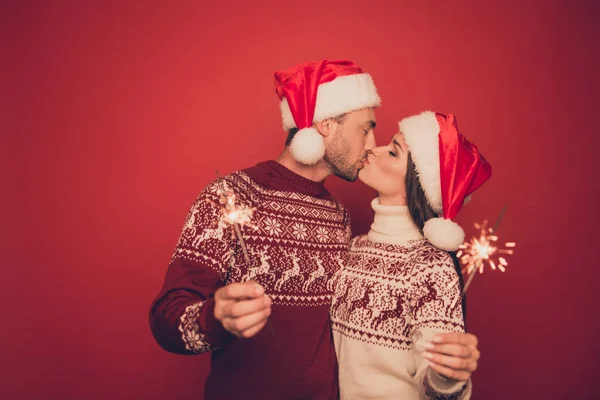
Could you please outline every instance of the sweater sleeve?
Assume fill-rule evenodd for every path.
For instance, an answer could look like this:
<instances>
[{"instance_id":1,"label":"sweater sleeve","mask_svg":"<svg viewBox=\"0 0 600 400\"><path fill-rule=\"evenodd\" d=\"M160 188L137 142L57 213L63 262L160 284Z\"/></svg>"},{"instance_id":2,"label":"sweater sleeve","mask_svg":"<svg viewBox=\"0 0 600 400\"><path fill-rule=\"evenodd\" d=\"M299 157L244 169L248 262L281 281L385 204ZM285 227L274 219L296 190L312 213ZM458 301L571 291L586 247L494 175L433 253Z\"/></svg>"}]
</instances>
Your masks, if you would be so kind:
<instances>
[{"instance_id":1,"label":"sweater sleeve","mask_svg":"<svg viewBox=\"0 0 600 400\"><path fill-rule=\"evenodd\" d=\"M411 298L412 317L409 326L409 330L413 345L413 354L417 368L415 377L420 399L451 400L469 400L471 393L471 381L463 382L446 379L427 366L427 361L423 356L424 349L423 344L431 341L436 334L444 332L464 332L464 324L460 300L452 307L453 300L461 293L458 283L452 284L456 280L457 276L452 260L448 253L430 248L423 255L423 262L412 275L411 284L413 291Z\"/></svg>"},{"instance_id":2,"label":"sweater sleeve","mask_svg":"<svg viewBox=\"0 0 600 400\"><path fill-rule=\"evenodd\" d=\"M203 190L192 206L186 218L184 226L167 270L162 289L153 302L150 311L150 325L154 338L161 347L170 352L182 354L192 354L208 352L217 348L233 338L214 317L214 293L223 283L231 256L233 245L227 226L221 222L217 182L214 182Z\"/></svg>"}]
</instances>

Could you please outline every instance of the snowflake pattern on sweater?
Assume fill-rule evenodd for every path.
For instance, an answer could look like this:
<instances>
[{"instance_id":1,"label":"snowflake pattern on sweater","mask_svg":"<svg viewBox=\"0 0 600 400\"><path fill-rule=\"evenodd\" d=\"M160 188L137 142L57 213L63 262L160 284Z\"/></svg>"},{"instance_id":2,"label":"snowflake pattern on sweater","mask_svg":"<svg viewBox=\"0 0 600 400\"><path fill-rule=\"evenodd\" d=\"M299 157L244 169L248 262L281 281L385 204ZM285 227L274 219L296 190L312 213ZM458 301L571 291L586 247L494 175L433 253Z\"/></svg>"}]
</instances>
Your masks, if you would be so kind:
<instances>
[{"instance_id":1,"label":"snowflake pattern on sweater","mask_svg":"<svg viewBox=\"0 0 600 400\"><path fill-rule=\"evenodd\" d=\"M264 190L244 173L240 171L212 183L202 193L195 202L188 214L177 246L172 257L172 262L179 259L211 266L218 275L222 285L253 280L264 286L267 294L272 298L275 305L296 305L329 306L334 286L328 282L344 264L350 239L350 227L346 220L346 211L335 201L316 198L299 193ZM222 222L218 213L219 194L222 187L234 190L239 205L258 207L252 219L253 228L247 226L243 228L243 236L250 255L250 263L246 262L241 251L241 246L236 237L232 235L231 227ZM190 345L190 338L196 337L197 327L190 323L195 317L183 315L181 319L180 331L187 348L192 350L207 351L211 346L198 344ZM197 312L197 307L189 307L185 313Z\"/></svg>"}]
</instances>

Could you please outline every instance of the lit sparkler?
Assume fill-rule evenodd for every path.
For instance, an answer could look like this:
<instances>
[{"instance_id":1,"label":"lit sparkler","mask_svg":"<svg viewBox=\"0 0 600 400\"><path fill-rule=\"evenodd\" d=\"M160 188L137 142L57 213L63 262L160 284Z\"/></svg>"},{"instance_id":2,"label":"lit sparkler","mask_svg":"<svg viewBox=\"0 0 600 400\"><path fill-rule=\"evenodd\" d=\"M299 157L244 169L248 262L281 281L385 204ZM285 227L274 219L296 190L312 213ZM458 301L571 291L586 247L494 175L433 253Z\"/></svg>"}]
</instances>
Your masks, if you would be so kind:
<instances>
[{"instance_id":1,"label":"lit sparkler","mask_svg":"<svg viewBox=\"0 0 600 400\"><path fill-rule=\"evenodd\" d=\"M256 208L236 204L236 196L234 192L226 186L225 182L219 183L218 192L220 200L220 223L231 226L232 228L232 238L237 237L241 245L246 262L250 263L250 260L243 236L241 231L241 227L248 226L254 229L257 227L251 224L251 219ZM221 178L217 169L216 174L218 179Z\"/></svg>"},{"instance_id":2,"label":"lit sparkler","mask_svg":"<svg viewBox=\"0 0 600 400\"><path fill-rule=\"evenodd\" d=\"M505 256L514 254L515 242L505 242L503 246L499 242L499 238L496 233L499 224L506 210L506 205L497 220L493 228L488 228L486 220L482 224L476 223L474 225L479 231L479 235L472 238L460 246L457 255L463 265L467 265L461 270L463 274L468 274L469 278L462 291L454 300L451 306L452 309L457 301L462 298L471 284L478 269L481 275L487 265L493 270L497 269L504 273L508 263ZM451 282L448 289L459 282L458 278Z\"/></svg>"},{"instance_id":3,"label":"lit sparkler","mask_svg":"<svg viewBox=\"0 0 600 400\"><path fill-rule=\"evenodd\" d=\"M256 208L236 204L236 196L233 190L229 189L224 181L219 183L218 188L219 200L221 204L219 205L221 214L220 219L220 224L230 225L232 228L232 238L237 237L241 245L245 260L250 265L250 258L242 234L241 227L248 226L255 230L258 228L250 222ZM272 335L276 335L274 329L269 317L267 322ZM220 181L220 174L216 169L216 176ZM207 201L214 203L211 199Z\"/></svg>"}]
</instances>

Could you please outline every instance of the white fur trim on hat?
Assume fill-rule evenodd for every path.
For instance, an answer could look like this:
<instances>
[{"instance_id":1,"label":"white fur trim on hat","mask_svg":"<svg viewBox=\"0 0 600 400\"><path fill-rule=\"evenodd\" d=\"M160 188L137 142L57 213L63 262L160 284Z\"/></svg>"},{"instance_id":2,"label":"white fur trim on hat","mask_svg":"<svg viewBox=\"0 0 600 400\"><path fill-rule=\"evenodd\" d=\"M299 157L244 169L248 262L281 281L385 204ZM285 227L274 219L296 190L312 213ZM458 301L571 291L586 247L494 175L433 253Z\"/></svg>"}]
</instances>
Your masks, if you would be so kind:
<instances>
[{"instance_id":1,"label":"white fur trim on hat","mask_svg":"<svg viewBox=\"0 0 600 400\"><path fill-rule=\"evenodd\" d=\"M400 130L403 134L414 164L415 164L419 180L428 201L433 210L439 214L443 213L443 207L441 189L439 146L439 137L440 128L435 113L430 111L427 111L420 114L406 118L400 121L399 126Z\"/></svg>"},{"instance_id":2,"label":"white fur trim on hat","mask_svg":"<svg viewBox=\"0 0 600 400\"><path fill-rule=\"evenodd\" d=\"M318 90L313 122L321 121L360 109L380 106L381 101L371 76L365 73L338 77L332 81L319 85ZM284 130L288 131L296 126L295 122L286 98L280 102L280 107Z\"/></svg>"},{"instance_id":3,"label":"white fur trim on hat","mask_svg":"<svg viewBox=\"0 0 600 400\"><path fill-rule=\"evenodd\" d=\"M280 104L279 104L282 117L283 127L284 131L288 131L291 129L296 127L296 124L288 104L287 98L284 97L280 102Z\"/></svg>"},{"instance_id":4,"label":"white fur trim on hat","mask_svg":"<svg viewBox=\"0 0 600 400\"><path fill-rule=\"evenodd\" d=\"M451 251L457 250L464 241L465 234L462 228L457 224L451 220L442 218L431 218L425 222L423 229L423 234L428 241L436 247L442 250Z\"/></svg>"},{"instance_id":5,"label":"white fur trim on hat","mask_svg":"<svg viewBox=\"0 0 600 400\"><path fill-rule=\"evenodd\" d=\"M323 138L315 128L305 128L298 131L294 136L290 145L290 150L293 157L299 162L305 165L313 165L323 158L325 151L325 144Z\"/></svg>"}]
</instances>

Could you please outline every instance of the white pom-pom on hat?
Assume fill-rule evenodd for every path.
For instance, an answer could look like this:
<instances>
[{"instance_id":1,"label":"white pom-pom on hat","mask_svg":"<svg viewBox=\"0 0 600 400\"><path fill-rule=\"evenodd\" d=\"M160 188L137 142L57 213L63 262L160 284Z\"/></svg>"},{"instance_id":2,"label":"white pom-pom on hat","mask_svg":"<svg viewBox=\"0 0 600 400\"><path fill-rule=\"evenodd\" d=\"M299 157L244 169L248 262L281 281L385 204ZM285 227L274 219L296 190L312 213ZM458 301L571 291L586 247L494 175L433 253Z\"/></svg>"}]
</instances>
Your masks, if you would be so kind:
<instances>
[{"instance_id":1,"label":"white pom-pom on hat","mask_svg":"<svg viewBox=\"0 0 600 400\"><path fill-rule=\"evenodd\" d=\"M325 144L322 135L314 128L310 127L299 130L294 136L290 145L290 150L293 157L299 162L305 165L313 165L323 158L325 153Z\"/></svg>"},{"instance_id":2,"label":"white pom-pom on hat","mask_svg":"<svg viewBox=\"0 0 600 400\"><path fill-rule=\"evenodd\" d=\"M465 234L462 228L456 223L449 219L439 218L431 218L425 222L423 229L423 233L426 239L437 248L448 251L456 251L464 241Z\"/></svg>"}]
</instances>

